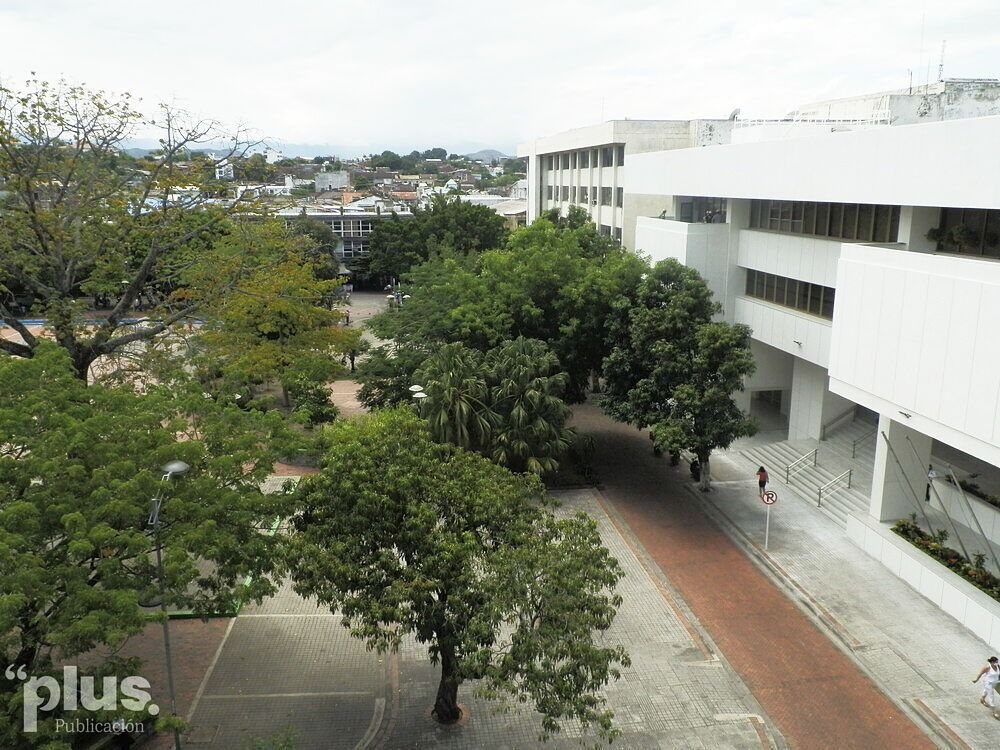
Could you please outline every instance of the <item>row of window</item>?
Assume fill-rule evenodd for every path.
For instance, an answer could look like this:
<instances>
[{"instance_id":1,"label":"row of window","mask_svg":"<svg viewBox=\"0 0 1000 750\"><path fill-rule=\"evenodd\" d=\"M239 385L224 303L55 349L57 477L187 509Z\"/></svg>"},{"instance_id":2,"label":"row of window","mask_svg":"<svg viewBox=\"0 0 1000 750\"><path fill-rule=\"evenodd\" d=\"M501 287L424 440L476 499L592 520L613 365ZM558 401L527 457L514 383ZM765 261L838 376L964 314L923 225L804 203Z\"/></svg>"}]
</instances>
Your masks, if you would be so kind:
<instances>
[{"instance_id":1,"label":"row of window","mask_svg":"<svg viewBox=\"0 0 1000 750\"><path fill-rule=\"evenodd\" d=\"M368 240L367 239L360 239L346 240L343 245L340 254L342 258L355 258L367 255L369 251Z\"/></svg>"},{"instance_id":2,"label":"row of window","mask_svg":"<svg viewBox=\"0 0 1000 750\"><path fill-rule=\"evenodd\" d=\"M770 200L752 200L751 205L750 227L754 228L862 242L896 242L898 238L900 207L887 205L830 203Z\"/></svg>"},{"instance_id":3,"label":"row of window","mask_svg":"<svg viewBox=\"0 0 1000 750\"><path fill-rule=\"evenodd\" d=\"M547 185L546 196L549 201L559 201L576 203L597 205L598 199L601 206L622 206L624 195L623 188L597 187L592 188L572 186L557 186Z\"/></svg>"},{"instance_id":4,"label":"row of window","mask_svg":"<svg viewBox=\"0 0 1000 750\"><path fill-rule=\"evenodd\" d=\"M588 168L592 165L596 167L603 167L620 166L624 164L625 154L625 148L623 144L605 146L600 148L546 155L542 157L542 167L549 170L566 169Z\"/></svg>"},{"instance_id":5,"label":"row of window","mask_svg":"<svg viewBox=\"0 0 1000 750\"><path fill-rule=\"evenodd\" d=\"M745 291L746 295L828 319L833 319L835 289L820 285L754 270L748 268Z\"/></svg>"},{"instance_id":6,"label":"row of window","mask_svg":"<svg viewBox=\"0 0 1000 750\"><path fill-rule=\"evenodd\" d=\"M1000 258L1000 210L992 209L944 208L941 212L940 226L928 234L929 239L937 241L937 247L939 251Z\"/></svg>"},{"instance_id":7,"label":"row of window","mask_svg":"<svg viewBox=\"0 0 1000 750\"><path fill-rule=\"evenodd\" d=\"M342 237L357 237L366 236L372 232L373 226L373 221L366 219L332 219L327 222L333 232Z\"/></svg>"},{"instance_id":8,"label":"row of window","mask_svg":"<svg viewBox=\"0 0 1000 750\"><path fill-rule=\"evenodd\" d=\"M608 236L612 236L616 242L620 244L622 240L622 230L619 226L613 230L610 226L602 224L599 227L599 233Z\"/></svg>"}]
</instances>

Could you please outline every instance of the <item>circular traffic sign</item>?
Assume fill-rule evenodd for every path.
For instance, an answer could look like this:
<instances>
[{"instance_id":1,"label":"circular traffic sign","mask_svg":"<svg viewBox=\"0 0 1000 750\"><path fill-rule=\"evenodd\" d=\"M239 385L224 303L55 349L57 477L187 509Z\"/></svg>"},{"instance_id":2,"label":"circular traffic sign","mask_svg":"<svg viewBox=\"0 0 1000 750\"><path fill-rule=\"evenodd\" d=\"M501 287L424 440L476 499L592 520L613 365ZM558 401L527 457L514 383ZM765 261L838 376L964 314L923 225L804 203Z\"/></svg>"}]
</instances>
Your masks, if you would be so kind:
<instances>
[{"instance_id":1,"label":"circular traffic sign","mask_svg":"<svg viewBox=\"0 0 1000 750\"><path fill-rule=\"evenodd\" d=\"M771 505L775 503L777 499L777 496L775 492L771 490L768 490L763 493L762 498L763 502L767 505Z\"/></svg>"}]
</instances>

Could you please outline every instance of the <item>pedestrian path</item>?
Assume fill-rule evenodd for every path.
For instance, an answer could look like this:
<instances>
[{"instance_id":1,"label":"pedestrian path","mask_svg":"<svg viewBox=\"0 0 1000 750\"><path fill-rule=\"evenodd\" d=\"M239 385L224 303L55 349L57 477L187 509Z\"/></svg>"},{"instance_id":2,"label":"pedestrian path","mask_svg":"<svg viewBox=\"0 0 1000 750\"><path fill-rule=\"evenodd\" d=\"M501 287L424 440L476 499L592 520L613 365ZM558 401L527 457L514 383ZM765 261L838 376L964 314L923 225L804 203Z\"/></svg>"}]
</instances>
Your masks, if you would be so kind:
<instances>
[{"instance_id":1,"label":"pedestrian path","mask_svg":"<svg viewBox=\"0 0 1000 750\"><path fill-rule=\"evenodd\" d=\"M602 492L680 593L695 616L763 708L790 746L800 748L932 748L934 743L824 632L702 511L698 500L687 492L684 474L652 456L645 433L608 420L593 403L575 409L574 425L596 441L595 468L603 484Z\"/></svg>"},{"instance_id":2,"label":"pedestrian path","mask_svg":"<svg viewBox=\"0 0 1000 750\"><path fill-rule=\"evenodd\" d=\"M817 510L811 498L798 497L796 486L787 486L772 474L772 487L780 497L772 509L768 551L762 550L765 516L752 479L753 464L734 453L712 456L714 473L725 478L709 496L694 492L690 495L731 532L733 537L798 599L882 689L913 711L923 722L936 727L954 747L993 748L1000 746L1000 725L978 702L978 688L971 680L992 649L850 541L839 524Z\"/></svg>"}]
</instances>

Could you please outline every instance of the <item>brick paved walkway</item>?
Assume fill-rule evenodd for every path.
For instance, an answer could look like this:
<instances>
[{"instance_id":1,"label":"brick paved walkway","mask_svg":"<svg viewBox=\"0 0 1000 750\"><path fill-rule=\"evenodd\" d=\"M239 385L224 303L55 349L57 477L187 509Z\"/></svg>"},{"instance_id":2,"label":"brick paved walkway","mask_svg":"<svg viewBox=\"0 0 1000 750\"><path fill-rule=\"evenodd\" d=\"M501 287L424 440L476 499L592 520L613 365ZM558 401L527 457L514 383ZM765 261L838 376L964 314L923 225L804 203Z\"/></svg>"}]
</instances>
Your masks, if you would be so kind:
<instances>
[{"instance_id":1,"label":"brick paved walkway","mask_svg":"<svg viewBox=\"0 0 1000 750\"><path fill-rule=\"evenodd\" d=\"M931 748L935 745L738 549L728 536L709 520L683 488L684 477L662 460L653 459L646 434L606 419L593 403L576 409L575 425L596 441L595 467L603 485L603 493L679 591L695 615L769 715L790 746L800 748Z\"/></svg>"}]
</instances>

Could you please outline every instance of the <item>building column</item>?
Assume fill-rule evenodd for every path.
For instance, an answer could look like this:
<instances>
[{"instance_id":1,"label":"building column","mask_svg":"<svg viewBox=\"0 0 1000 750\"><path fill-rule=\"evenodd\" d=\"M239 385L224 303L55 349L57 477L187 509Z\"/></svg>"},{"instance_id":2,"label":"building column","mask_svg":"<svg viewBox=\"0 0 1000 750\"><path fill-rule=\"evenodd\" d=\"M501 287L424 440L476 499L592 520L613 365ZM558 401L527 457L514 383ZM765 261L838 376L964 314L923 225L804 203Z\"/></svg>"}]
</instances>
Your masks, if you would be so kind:
<instances>
[{"instance_id":1,"label":"building column","mask_svg":"<svg viewBox=\"0 0 1000 750\"><path fill-rule=\"evenodd\" d=\"M879 420L869 513L875 519L881 522L897 520L918 511L912 492L917 494L916 502L923 502L931 453L932 438L880 413ZM889 448L885 438L891 443L895 458ZM911 443L917 454L910 448Z\"/></svg>"},{"instance_id":2,"label":"building column","mask_svg":"<svg viewBox=\"0 0 1000 750\"><path fill-rule=\"evenodd\" d=\"M827 370L806 360L796 357L793 364L792 387L789 409L789 440L821 439L824 423L835 419L853 407L853 403L829 391Z\"/></svg>"}]
</instances>

